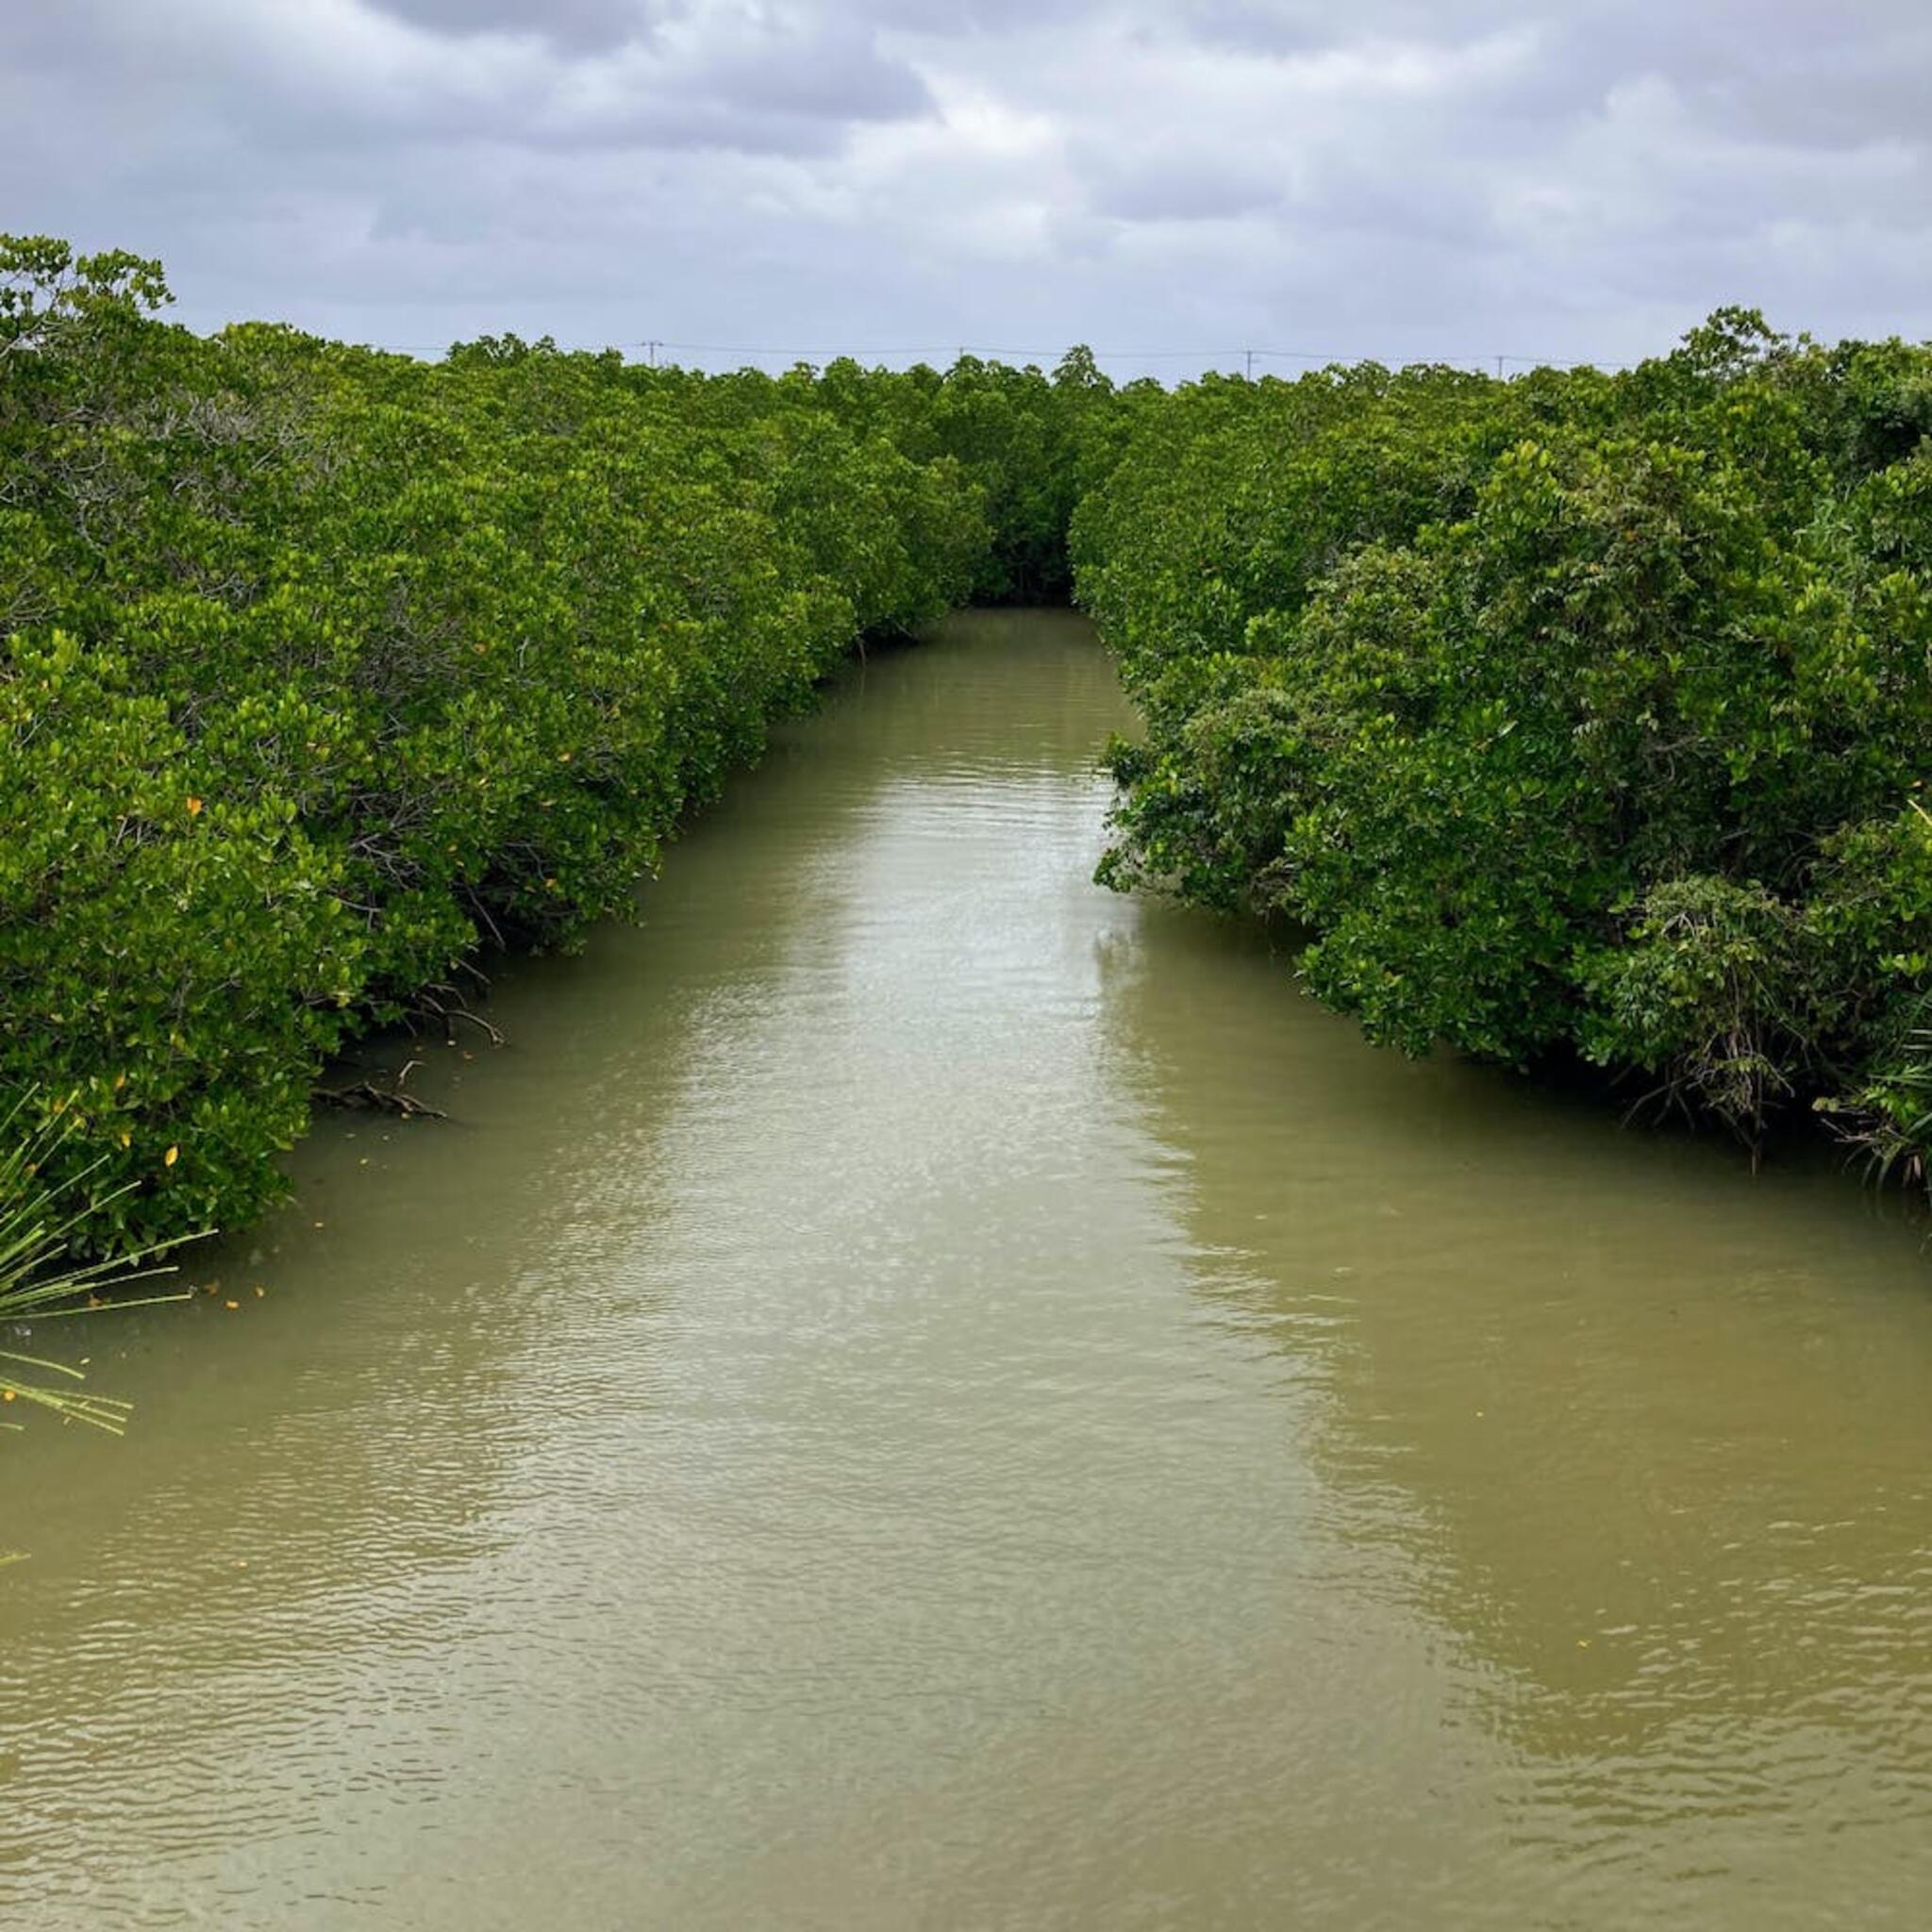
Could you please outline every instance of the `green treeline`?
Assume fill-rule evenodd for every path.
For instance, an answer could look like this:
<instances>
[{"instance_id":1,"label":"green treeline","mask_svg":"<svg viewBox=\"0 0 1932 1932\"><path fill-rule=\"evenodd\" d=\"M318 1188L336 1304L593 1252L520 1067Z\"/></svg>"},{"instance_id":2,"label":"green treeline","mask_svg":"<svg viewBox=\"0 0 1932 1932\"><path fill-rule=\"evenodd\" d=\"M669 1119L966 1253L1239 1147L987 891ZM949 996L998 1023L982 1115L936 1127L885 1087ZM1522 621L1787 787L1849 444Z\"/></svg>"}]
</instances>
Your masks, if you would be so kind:
<instances>
[{"instance_id":1,"label":"green treeline","mask_svg":"<svg viewBox=\"0 0 1932 1932\"><path fill-rule=\"evenodd\" d=\"M252 325L205 339L155 319L167 295L158 264L27 239L0 243L0 1113L24 1099L27 1130L67 1123L41 1178L91 1247L245 1224L280 1188L275 1157L303 1132L318 1071L358 1030L458 1004L482 942L568 943L592 921L624 908L682 814L714 791L859 639L912 628L968 598L1046 595L1064 588L1072 423L1103 390L1078 357L1058 377L972 362L940 373L699 376L495 338L458 346L437 366Z\"/></svg>"},{"instance_id":2,"label":"green treeline","mask_svg":"<svg viewBox=\"0 0 1932 1932\"><path fill-rule=\"evenodd\" d=\"M1050 375L963 358L946 372L828 368L708 377L486 337L430 365L254 324L204 339L163 323L157 264L0 239L0 1098L53 1153L37 1177L93 1248L242 1224L273 1197L323 1064L358 1031L458 1007L485 946L566 944L631 899L677 824L866 636L907 632L959 602L1077 596L1118 654L1148 738L1112 753L1123 793L1103 877L1299 921L1307 985L1382 1040L1419 1053L1440 1043L1518 1065L1580 1058L1758 1143L1774 1119L1821 1106L1885 1159L1920 1173L1932 1132L1932 353L1893 342L1822 348L1730 311L1627 374L1545 371L1507 382L1441 368L1325 370L1299 379L1111 387L1079 350Z\"/></svg>"},{"instance_id":3,"label":"green treeline","mask_svg":"<svg viewBox=\"0 0 1932 1932\"><path fill-rule=\"evenodd\" d=\"M1206 380L1139 414L1124 457L1074 519L1078 593L1118 652L1150 725L1145 747L1117 747L1120 841L1102 870L1117 884L1156 877L1204 902L1282 912L1312 935L1301 967L1309 988L1382 1040L1419 1053L1438 1042L1520 1066L1567 1055L1625 1075L1631 1091L1728 1124L1756 1147L1775 1116L1823 1107L1884 1160L1921 1174L1932 1128L1932 826L1922 800L1932 740L1932 353L1895 342L1827 348L1772 336L1754 314L1723 311L1671 355L1621 375L1543 372L1505 383L1441 368L1327 370L1293 383Z\"/></svg>"}]
</instances>

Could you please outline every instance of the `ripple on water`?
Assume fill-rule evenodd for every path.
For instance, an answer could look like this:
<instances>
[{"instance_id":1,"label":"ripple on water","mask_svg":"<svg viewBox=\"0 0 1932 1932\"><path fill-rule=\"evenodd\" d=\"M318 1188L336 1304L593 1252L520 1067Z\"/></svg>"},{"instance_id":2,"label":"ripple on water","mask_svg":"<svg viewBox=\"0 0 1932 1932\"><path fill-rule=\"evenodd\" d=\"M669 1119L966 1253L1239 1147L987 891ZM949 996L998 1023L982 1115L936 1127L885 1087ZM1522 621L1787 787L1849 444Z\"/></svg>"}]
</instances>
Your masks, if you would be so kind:
<instances>
[{"instance_id":1,"label":"ripple on water","mask_svg":"<svg viewBox=\"0 0 1932 1932\"><path fill-rule=\"evenodd\" d=\"M203 1266L265 1295L129 1317L96 1345L96 1374L142 1405L126 1444L42 1430L9 1451L12 1541L34 1556L0 1576L0 1907L33 1925L1302 1926L1918 1925L1932 1908L1932 1515L1924 1394L1932 1362L1924 1257L1831 1175L1750 1174L1716 1146L1620 1133L1607 1116L1474 1068L1382 1057L1302 1000L1257 934L1091 887L1108 799L1093 761L1124 708L1091 637L1065 614L982 613L867 669L678 846L633 929L502 974L493 1010L514 1045L470 1061L432 1044L415 1084L455 1118L421 1131L326 1120L294 1160L300 1207Z\"/></svg>"}]
</instances>

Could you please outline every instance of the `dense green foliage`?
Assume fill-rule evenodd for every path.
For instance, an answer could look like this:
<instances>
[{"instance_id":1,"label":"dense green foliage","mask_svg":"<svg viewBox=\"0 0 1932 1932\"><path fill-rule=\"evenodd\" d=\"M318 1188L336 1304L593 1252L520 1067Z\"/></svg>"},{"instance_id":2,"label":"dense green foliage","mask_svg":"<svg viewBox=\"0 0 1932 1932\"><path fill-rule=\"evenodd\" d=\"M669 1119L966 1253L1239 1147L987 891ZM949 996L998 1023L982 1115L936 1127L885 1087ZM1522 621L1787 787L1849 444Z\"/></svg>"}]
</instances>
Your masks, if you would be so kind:
<instances>
[{"instance_id":1,"label":"dense green foliage","mask_svg":"<svg viewBox=\"0 0 1932 1932\"><path fill-rule=\"evenodd\" d=\"M44 1176L95 1245L243 1223L279 1186L274 1157L302 1131L317 1070L354 1030L438 997L483 939L565 943L597 917L625 908L681 813L758 749L768 719L797 705L857 639L917 625L974 593L1034 592L1064 548L1068 465L1033 460L1066 441L1091 373L988 370L701 377L498 338L458 346L435 366L250 325L204 340L154 318L166 294L157 264L24 240L0 243L0 1107L25 1093L71 1120Z\"/></svg>"},{"instance_id":2,"label":"dense green foliage","mask_svg":"<svg viewBox=\"0 0 1932 1932\"><path fill-rule=\"evenodd\" d=\"M1067 541L1071 520L1084 483L1111 460L1109 439L1121 415L1116 393L1083 347L1069 352L1050 377L1033 366L1020 369L964 356L943 374L921 366L901 374L864 370L849 358L832 362L816 384L818 398L861 434L883 438L916 462L952 458L978 488L993 536L969 587L974 603L1063 602L1072 590ZM1128 393L1159 394L1151 384Z\"/></svg>"},{"instance_id":3,"label":"dense green foliage","mask_svg":"<svg viewBox=\"0 0 1932 1932\"><path fill-rule=\"evenodd\" d=\"M564 943L631 899L676 824L866 635L908 630L959 601L1079 594L1119 653L1149 736L1114 753L1124 793L1105 875L1300 921L1312 990L1411 1052L1441 1042L1519 1065L1564 1053L1618 1071L1757 1141L1780 1108L1824 1104L1886 1159L1920 1169L1932 1140L1932 821L1922 805L1932 719L1932 354L1893 342L1824 349L1724 312L1672 355L1619 375L1545 371L1507 383L1437 367L1113 390L1080 350L1051 374L990 365L705 376L487 337L428 365L253 324L202 339L156 319L167 294L155 263L0 239L0 1107L62 1124L35 1179L86 1247L123 1246L243 1222L272 1197L322 1064L358 1029L441 1005L486 942Z\"/></svg>"},{"instance_id":4,"label":"dense green foliage","mask_svg":"<svg viewBox=\"0 0 1932 1932\"><path fill-rule=\"evenodd\" d=\"M1826 1105L1888 1158L1920 1166L1932 1139L1932 825L1919 801L1932 750L1932 353L1893 342L1828 349L1773 337L1753 314L1724 312L1667 357L1620 375L1545 372L1507 383L1442 369L1324 371L1293 383L1204 380L1139 416L1123 459L1080 506L1073 531L1080 596L1116 646L1150 724L1145 746L1117 748L1120 840L1103 871L1118 884L1157 877L1205 902L1281 911L1307 928L1307 982L1379 1039L1420 1052L1440 1041L1518 1065L1571 1052L1732 1126L1756 1146L1780 1108Z\"/></svg>"}]
</instances>

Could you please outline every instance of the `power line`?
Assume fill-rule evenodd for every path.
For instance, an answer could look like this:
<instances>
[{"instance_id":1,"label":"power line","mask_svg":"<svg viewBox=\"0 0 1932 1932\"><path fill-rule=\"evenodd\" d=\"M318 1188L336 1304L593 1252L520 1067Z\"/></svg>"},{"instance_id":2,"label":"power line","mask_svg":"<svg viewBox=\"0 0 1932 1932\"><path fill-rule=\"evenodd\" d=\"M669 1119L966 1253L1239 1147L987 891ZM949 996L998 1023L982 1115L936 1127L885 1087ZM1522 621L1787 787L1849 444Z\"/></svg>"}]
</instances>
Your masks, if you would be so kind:
<instances>
[{"instance_id":1,"label":"power line","mask_svg":"<svg viewBox=\"0 0 1932 1932\"><path fill-rule=\"evenodd\" d=\"M658 366L660 353L738 357L762 360L808 361L816 359L896 360L934 356L974 357L1006 360L1045 361L1064 356L1067 345L1047 349L973 343L853 346L845 345L780 346L651 338L564 352L596 354L611 349L644 352L651 366ZM1253 379L1257 361L1295 362L1316 367L1347 366L1384 358L1339 352L1248 345L1237 348L1146 348L1088 351L1099 364L1183 360L1203 369L1240 364L1246 378ZM1411 364L1493 369L1500 378L1508 367L1594 368L1613 369L1627 366L1624 358L1576 358L1494 352L1479 356L1466 354L1407 358ZM454 343L389 343L362 344L382 353L445 354Z\"/></svg>"}]
</instances>

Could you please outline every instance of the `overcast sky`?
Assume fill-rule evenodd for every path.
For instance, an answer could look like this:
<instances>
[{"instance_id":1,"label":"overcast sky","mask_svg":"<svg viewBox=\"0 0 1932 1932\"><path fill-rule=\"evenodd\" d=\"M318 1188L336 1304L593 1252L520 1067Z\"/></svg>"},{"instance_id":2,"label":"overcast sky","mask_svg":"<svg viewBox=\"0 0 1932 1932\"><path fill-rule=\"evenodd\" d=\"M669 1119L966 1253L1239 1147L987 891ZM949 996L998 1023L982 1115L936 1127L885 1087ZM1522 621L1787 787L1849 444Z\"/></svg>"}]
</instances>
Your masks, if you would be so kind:
<instances>
[{"instance_id":1,"label":"overcast sky","mask_svg":"<svg viewBox=\"0 0 1932 1932\"><path fill-rule=\"evenodd\" d=\"M660 340L705 366L746 358L718 350L944 357L961 343L1047 359L1071 341L1088 341L1120 372L1177 375L1251 346L1330 358L1622 359L1662 347L1719 302L1755 304L1790 330L1932 338L1932 0L0 0L0 107L9 132L0 225L162 257L190 325L263 315L360 341L416 347L505 327L586 346Z\"/></svg>"}]
</instances>

